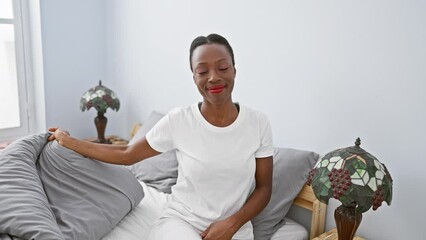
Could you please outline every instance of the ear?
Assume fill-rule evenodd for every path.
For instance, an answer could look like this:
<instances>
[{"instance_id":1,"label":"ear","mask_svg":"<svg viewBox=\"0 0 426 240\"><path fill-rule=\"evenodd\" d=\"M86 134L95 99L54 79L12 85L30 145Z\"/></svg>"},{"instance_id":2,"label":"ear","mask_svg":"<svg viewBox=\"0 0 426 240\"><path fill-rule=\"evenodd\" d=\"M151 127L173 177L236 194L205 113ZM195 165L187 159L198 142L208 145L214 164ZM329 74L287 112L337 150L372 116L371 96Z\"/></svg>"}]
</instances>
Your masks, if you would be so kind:
<instances>
[{"instance_id":1,"label":"ear","mask_svg":"<svg viewBox=\"0 0 426 240\"><path fill-rule=\"evenodd\" d=\"M235 67L234 68L234 79L236 76L237 71Z\"/></svg>"}]
</instances>

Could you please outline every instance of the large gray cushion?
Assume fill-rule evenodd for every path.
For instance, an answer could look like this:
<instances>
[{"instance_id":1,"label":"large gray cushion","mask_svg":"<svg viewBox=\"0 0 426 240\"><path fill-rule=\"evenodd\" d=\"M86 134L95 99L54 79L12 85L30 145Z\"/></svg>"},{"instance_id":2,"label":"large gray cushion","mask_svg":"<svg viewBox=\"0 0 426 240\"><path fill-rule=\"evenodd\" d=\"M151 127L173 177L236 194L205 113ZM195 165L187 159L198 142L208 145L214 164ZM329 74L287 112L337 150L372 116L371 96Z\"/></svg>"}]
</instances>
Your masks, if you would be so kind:
<instances>
[{"instance_id":1,"label":"large gray cushion","mask_svg":"<svg viewBox=\"0 0 426 240\"><path fill-rule=\"evenodd\" d=\"M0 233L0 240L25 240L25 239L13 236L8 234Z\"/></svg>"},{"instance_id":2,"label":"large gray cushion","mask_svg":"<svg viewBox=\"0 0 426 240\"><path fill-rule=\"evenodd\" d=\"M304 185L306 181L309 171L319 159L319 155L313 152L286 148L274 148L273 181L273 189L270 201L264 210L252 220L255 240L269 240L276 230L280 228L285 223L284 219L292 204L294 199L298 194Z\"/></svg>"},{"instance_id":3,"label":"large gray cushion","mask_svg":"<svg viewBox=\"0 0 426 240\"><path fill-rule=\"evenodd\" d=\"M56 222L55 217L49 205L36 169L36 160L43 148L49 135L45 134L32 135L15 141L0 152L0 228L1 238L5 238L10 235L26 239L64 239L64 238Z\"/></svg>"},{"instance_id":4,"label":"large gray cushion","mask_svg":"<svg viewBox=\"0 0 426 240\"><path fill-rule=\"evenodd\" d=\"M86 158L75 152L61 146L55 141L47 144L42 152L38 161L37 168L52 210L55 214L58 225L63 234L66 239L83 239L88 240L95 239L99 239L111 231L120 220L130 212L133 208L137 206L144 196L142 187L133 174L124 166L108 164Z\"/></svg>"},{"instance_id":5,"label":"large gray cushion","mask_svg":"<svg viewBox=\"0 0 426 240\"><path fill-rule=\"evenodd\" d=\"M153 187L160 191L167 193L171 193L171 187L176 184L177 177L178 173L177 170L178 164L175 150L170 150L172 151L165 152L153 157L144 160L132 165L130 169L135 176L140 180L144 182L149 186ZM130 140L129 145L134 144L138 140L146 135L146 133L165 115L155 111L153 111L132 139Z\"/></svg>"}]
</instances>

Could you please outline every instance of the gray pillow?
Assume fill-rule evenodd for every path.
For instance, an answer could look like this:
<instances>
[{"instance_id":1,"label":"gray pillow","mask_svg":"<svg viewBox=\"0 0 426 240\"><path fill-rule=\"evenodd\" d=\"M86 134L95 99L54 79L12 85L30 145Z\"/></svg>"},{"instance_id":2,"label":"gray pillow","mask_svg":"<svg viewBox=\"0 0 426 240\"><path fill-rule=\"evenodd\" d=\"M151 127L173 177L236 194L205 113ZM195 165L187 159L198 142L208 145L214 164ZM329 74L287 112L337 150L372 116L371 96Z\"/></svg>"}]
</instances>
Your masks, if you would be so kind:
<instances>
[{"instance_id":1,"label":"gray pillow","mask_svg":"<svg viewBox=\"0 0 426 240\"><path fill-rule=\"evenodd\" d=\"M0 240L26 240L24 239L17 237L7 234L0 233Z\"/></svg>"},{"instance_id":2,"label":"gray pillow","mask_svg":"<svg viewBox=\"0 0 426 240\"><path fill-rule=\"evenodd\" d=\"M36 161L46 142L49 134L45 133L44 134L32 135L15 141L0 152L0 231L2 238L10 235L25 239L64 239L64 238L56 222L55 217L49 205L36 169Z\"/></svg>"},{"instance_id":3,"label":"gray pillow","mask_svg":"<svg viewBox=\"0 0 426 240\"><path fill-rule=\"evenodd\" d=\"M144 122L132 139L131 138L128 144L128 145L132 145L133 144L138 140L145 136L148 131L163 117L165 116L164 114L156 111L152 111L148 117Z\"/></svg>"},{"instance_id":4,"label":"gray pillow","mask_svg":"<svg viewBox=\"0 0 426 240\"><path fill-rule=\"evenodd\" d=\"M178 164L175 150L170 150L172 151L165 152L153 157L144 160L132 165L130 168L131 172L140 180L144 182L149 186L153 187L160 191L167 193L171 193L171 187L176 184L177 177L178 173L177 170ZM165 115L155 111L153 111L132 139L130 140L129 145L134 144L138 140L146 135L146 133Z\"/></svg>"},{"instance_id":5,"label":"gray pillow","mask_svg":"<svg viewBox=\"0 0 426 240\"><path fill-rule=\"evenodd\" d=\"M252 220L254 235L255 240L269 240L275 231L285 224L284 218L292 205L294 199L298 194L306 182L307 176L310 170L319 159L319 155L313 152L286 148L274 148L273 181L273 189L270 201L263 211Z\"/></svg>"},{"instance_id":6,"label":"gray pillow","mask_svg":"<svg viewBox=\"0 0 426 240\"><path fill-rule=\"evenodd\" d=\"M79 154L61 146L56 141L47 143L40 156L37 165L38 171L51 207L56 217L57 222L60 229L66 239L99 239L111 231L119 221L129 213L133 208L137 206L144 196L142 187L133 174L123 166L108 164L86 158Z\"/></svg>"}]
</instances>

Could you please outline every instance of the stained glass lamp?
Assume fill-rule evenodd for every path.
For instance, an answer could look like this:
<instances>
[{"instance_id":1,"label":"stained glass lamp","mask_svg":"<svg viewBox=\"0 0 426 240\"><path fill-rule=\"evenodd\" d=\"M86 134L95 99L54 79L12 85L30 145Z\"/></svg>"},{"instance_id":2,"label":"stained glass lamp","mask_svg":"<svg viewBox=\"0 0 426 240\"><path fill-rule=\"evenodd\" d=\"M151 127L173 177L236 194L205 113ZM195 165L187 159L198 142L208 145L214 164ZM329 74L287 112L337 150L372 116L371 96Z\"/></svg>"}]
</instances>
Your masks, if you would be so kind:
<instances>
[{"instance_id":1,"label":"stained glass lamp","mask_svg":"<svg viewBox=\"0 0 426 240\"><path fill-rule=\"evenodd\" d=\"M362 214L370 209L376 210L382 205L383 200L390 206L392 198L392 189L393 181L385 165L372 155L360 147L361 142L359 138L355 141L355 146L338 149L326 154L314 167L309 173L307 184L312 186L315 196L323 203L328 204L330 197L339 200L341 204L334 213L339 240L352 240L359 225L362 219Z\"/></svg>"},{"instance_id":2,"label":"stained glass lamp","mask_svg":"<svg viewBox=\"0 0 426 240\"><path fill-rule=\"evenodd\" d=\"M109 107L113 110L118 111L120 106L120 102L117 96L113 91L106 87L102 85L100 80L98 85L90 89L83 94L80 101L80 109L83 111L88 110L93 107L97 111L97 115L94 120L97 131L98 138L94 142L103 143L110 143L105 137L105 131L107 123L107 119L104 115Z\"/></svg>"}]
</instances>

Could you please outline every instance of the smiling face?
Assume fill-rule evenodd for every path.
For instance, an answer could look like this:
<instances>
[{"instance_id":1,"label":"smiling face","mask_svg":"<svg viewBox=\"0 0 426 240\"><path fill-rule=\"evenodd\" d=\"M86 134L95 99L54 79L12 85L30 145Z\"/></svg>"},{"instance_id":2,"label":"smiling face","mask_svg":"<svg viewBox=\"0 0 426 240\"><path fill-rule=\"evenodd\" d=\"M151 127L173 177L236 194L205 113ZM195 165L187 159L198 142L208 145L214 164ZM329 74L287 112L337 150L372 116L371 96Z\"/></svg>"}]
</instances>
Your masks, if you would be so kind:
<instances>
[{"instance_id":1,"label":"smiling face","mask_svg":"<svg viewBox=\"0 0 426 240\"><path fill-rule=\"evenodd\" d=\"M232 104L232 93L234 85L234 80L236 73L236 71L233 65L231 56L226 47L220 44L211 43L213 44L206 44L198 46L193 52L191 63L193 71L193 79L200 93L204 97L204 102L208 104L219 105L225 104L231 102Z\"/></svg>"}]
</instances>

